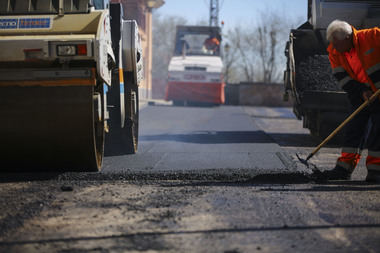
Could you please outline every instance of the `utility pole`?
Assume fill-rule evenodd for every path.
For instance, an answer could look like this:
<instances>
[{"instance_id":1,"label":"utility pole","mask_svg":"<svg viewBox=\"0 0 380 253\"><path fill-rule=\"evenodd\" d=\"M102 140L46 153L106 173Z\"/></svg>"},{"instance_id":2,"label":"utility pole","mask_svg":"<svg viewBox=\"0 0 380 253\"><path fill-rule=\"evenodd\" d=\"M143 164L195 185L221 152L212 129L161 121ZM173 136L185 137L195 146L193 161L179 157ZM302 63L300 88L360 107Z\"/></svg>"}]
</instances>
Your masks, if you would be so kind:
<instances>
[{"instance_id":1,"label":"utility pole","mask_svg":"<svg viewBox=\"0 0 380 253\"><path fill-rule=\"evenodd\" d=\"M210 15L209 26L219 26L218 18L219 12L219 0L210 0Z\"/></svg>"}]
</instances>

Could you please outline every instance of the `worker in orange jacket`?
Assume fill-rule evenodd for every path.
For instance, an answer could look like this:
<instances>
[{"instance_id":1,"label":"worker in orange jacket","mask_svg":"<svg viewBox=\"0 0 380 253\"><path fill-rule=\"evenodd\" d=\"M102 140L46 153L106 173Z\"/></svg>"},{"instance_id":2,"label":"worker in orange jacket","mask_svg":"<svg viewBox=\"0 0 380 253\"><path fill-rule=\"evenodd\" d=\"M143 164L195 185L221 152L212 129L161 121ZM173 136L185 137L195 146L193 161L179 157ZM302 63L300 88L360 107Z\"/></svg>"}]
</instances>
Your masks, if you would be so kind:
<instances>
[{"instance_id":1,"label":"worker in orange jacket","mask_svg":"<svg viewBox=\"0 0 380 253\"><path fill-rule=\"evenodd\" d=\"M327 39L330 43L328 48L329 56L333 74L337 80L341 88L347 92L349 100L352 106L352 111L358 107L373 94L376 90L380 88L380 29L376 27L371 29L357 30L346 22L338 20L334 20L327 28ZM369 151L366 161L368 173L365 181L371 182L380 183L380 100L376 99L372 104L357 115L347 126L341 155L338 159L335 168L329 171L324 171L325 176L330 179L336 180L343 179L350 179L352 173L359 161L365 143Z\"/></svg>"}]
</instances>

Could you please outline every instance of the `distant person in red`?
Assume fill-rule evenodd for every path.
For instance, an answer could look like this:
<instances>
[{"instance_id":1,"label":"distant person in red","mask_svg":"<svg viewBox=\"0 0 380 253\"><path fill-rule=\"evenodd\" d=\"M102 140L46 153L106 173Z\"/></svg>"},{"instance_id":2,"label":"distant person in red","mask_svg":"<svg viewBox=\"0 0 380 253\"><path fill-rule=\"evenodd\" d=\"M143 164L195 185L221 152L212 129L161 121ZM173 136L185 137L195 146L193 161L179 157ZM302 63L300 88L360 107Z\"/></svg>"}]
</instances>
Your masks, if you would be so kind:
<instances>
[{"instance_id":1,"label":"distant person in red","mask_svg":"<svg viewBox=\"0 0 380 253\"><path fill-rule=\"evenodd\" d=\"M220 43L220 41L215 37L210 37L206 39L204 43L204 46L206 50L211 52L213 53L217 51L219 47Z\"/></svg>"}]
</instances>

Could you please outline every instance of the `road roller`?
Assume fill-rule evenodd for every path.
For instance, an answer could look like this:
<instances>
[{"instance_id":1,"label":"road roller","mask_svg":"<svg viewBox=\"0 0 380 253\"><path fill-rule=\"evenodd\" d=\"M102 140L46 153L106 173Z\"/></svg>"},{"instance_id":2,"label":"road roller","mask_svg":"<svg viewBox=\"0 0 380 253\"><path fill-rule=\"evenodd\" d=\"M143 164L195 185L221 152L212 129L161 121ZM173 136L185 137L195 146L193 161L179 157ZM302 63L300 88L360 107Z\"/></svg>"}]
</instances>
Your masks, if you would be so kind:
<instances>
[{"instance_id":1,"label":"road roller","mask_svg":"<svg viewBox=\"0 0 380 253\"><path fill-rule=\"evenodd\" d=\"M104 154L113 155L132 154L137 152L138 140L138 85L142 77L142 54L137 23L133 20L124 20L121 3L108 3L108 1L84 0L1 0L0 6L0 171L30 170L57 171L100 171Z\"/></svg>"}]
</instances>

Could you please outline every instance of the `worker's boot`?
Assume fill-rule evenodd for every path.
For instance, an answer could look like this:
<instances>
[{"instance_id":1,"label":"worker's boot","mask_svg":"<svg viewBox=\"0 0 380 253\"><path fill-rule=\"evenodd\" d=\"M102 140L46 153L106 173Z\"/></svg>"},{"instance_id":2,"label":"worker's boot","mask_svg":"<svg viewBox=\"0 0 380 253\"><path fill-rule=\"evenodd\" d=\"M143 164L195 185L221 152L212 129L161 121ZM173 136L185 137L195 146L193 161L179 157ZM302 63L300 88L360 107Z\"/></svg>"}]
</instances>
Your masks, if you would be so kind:
<instances>
[{"instance_id":1,"label":"worker's boot","mask_svg":"<svg viewBox=\"0 0 380 253\"><path fill-rule=\"evenodd\" d=\"M317 179L320 180L349 180L353 171L351 170L349 170L341 166L337 165L336 165L334 169L330 170L326 170L322 172L318 172Z\"/></svg>"},{"instance_id":2,"label":"worker's boot","mask_svg":"<svg viewBox=\"0 0 380 253\"><path fill-rule=\"evenodd\" d=\"M368 175L367 173L366 181L372 183L380 184L380 171L368 170Z\"/></svg>"}]
</instances>

